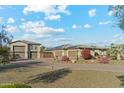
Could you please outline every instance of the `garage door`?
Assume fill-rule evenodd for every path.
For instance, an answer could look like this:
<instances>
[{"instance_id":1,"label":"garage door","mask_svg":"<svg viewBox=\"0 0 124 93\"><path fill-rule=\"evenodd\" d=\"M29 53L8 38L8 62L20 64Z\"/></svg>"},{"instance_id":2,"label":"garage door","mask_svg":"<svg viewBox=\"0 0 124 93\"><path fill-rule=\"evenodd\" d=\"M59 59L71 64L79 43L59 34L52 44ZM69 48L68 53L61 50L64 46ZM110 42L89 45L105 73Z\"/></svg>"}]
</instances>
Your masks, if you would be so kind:
<instances>
[{"instance_id":1,"label":"garage door","mask_svg":"<svg viewBox=\"0 0 124 93\"><path fill-rule=\"evenodd\" d=\"M18 52L14 53L15 59L25 59L25 54L23 53L16 53Z\"/></svg>"},{"instance_id":2,"label":"garage door","mask_svg":"<svg viewBox=\"0 0 124 93\"><path fill-rule=\"evenodd\" d=\"M59 57L57 58L61 58L62 56L62 51L55 51L55 55Z\"/></svg>"},{"instance_id":3,"label":"garage door","mask_svg":"<svg viewBox=\"0 0 124 93\"><path fill-rule=\"evenodd\" d=\"M25 46L13 46L14 52L25 52Z\"/></svg>"},{"instance_id":4,"label":"garage door","mask_svg":"<svg viewBox=\"0 0 124 93\"><path fill-rule=\"evenodd\" d=\"M25 46L13 46L14 56L15 59L25 59Z\"/></svg>"},{"instance_id":5,"label":"garage door","mask_svg":"<svg viewBox=\"0 0 124 93\"><path fill-rule=\"evenodd\" d=\"M68 54L69 58L73 58L76 59L78 55L78 51L68 51Z\"/></svg>"},{"instance_id":6,"label":"garage door","mask_svg":"<svg viewBox=\"0 0 124 93\"><path fill-rule=\"evenodd\" d=\"M53 52L43 52L43 58L53 58L54 56L53 57Z\"/></svg>"},{"instance_id":7,"label":"garage door","mask_svg":"<svg viewBox=\"0 0 124 93\"><path fill-rule=\"evenodd\" d=\"M33 59L37 59L37 52L31 52L31 58Z\"/></svg>"}]
</instances>

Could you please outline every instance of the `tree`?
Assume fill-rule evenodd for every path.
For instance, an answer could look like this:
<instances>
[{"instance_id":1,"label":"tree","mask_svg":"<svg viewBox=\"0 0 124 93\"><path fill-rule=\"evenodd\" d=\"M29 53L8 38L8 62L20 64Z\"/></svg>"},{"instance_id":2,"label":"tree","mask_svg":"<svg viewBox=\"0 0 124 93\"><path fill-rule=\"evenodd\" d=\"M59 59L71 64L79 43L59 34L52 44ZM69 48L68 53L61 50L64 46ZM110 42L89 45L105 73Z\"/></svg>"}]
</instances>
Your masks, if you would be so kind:
<instances>
[{"instance_id":1,"label":"tree","mask_svg":"<svg viewBox=\"0 0 124 93\"><path fill-rule=\"evenodd\" d=\"M117 58L119 54L120 56L120 58L123 59L124 57L124 45L122 44L115 44L117 45L111 44L111 46L108 50L107 52L109 57L112 59L119 59Z\"/></svg>"},{"instance_id":2,"label":"tree","mask_svg":"<svg viewBox=\"0 0 124 93\"><path fill-rule=\"evenodd\" d=\"M1 27L0 36L0 63L5 64L11 61L9 61L10 57L10 53L8 45L9 45L9 44L12 40L13 36L8 34L6 30L6 26L2 25Z\"/></svg>"},{"instance_id":3,"label":"tree","mask_svg":"<svg viewBox=\"0 0 124 93\"><path fill-rule=\"evenodd\" d=\"M8 45L12 40L13 36L8 34L6 30L6 26L2 25L1 27L0 36L0 47Z\"/></svg>"},{"instance_id":4,"label":"tree","mask_svg":"<svg viewBox=\"0 0 124 93\"><path fill-rule=\"evenodd\" d=\"M111 7L109 9L113 12L113 16L115 16L116 17L118 21L117 25L118 25L120 29L124 30L124 5L117 5L113 6L109 6Z\"/></svg>"},{"instance_id":5,"label":"tree","mask_svg":"<svg viewBox=\"0 0 124 93\"><path fill-rule=\"evenodd\" d=\"M41 52L44 52L46 48L45 46L41 46Z\"/></svg>"},{"instance_id":6,"label":"tree","mask_svg":"<svg viewBox=\"0 0 124 93\"><path fill-rule=\"evenodd\" d=\"M91 56L90 49L83 49L81 53L83 58L86 60L89 59L91 59Z\"/></svg>"},{"instance_id":7,"label":"tree","mask_svg":"<svg viewBox=\"0 0 124 93\"><path fill-rule=\"evenodd\" d=\"M111 46L107 51L109 57L114 60L117 59L117 52L118 54L117 47L113 44L111 44Z\"/></svg>"}]
</instances>

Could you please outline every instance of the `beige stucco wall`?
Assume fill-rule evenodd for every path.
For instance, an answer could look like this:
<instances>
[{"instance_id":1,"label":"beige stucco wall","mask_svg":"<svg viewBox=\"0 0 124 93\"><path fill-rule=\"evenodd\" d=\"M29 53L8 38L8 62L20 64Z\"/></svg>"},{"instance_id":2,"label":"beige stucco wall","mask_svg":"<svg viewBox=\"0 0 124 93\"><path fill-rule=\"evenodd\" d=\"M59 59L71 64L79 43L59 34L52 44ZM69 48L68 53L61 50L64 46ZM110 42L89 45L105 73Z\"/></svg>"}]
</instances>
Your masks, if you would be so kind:
<instances>
[{"instance_id":1,"label":"beige stucco wall","mask_svg":"<svg viewBox=\"0 0 124 93\"><path fill-rule=\"evenodd\" d=\"M21 42L15 42L10 44L10 50L12 54L13 52L13 46L24 46L25 48L24 52L25 54L24 58L27 59L28 59L28 53L31 52L29 45L25 43ZM35 45L37 46L37 50L36 51L37 57L35 58L40 58L40 45ZM30 54L29 53L29 55L30 55Z\"/></svg>"},{"instance_id":2,"label":"beige stucco wall","mask_svg":"<svg viewBox=\"0 0 124 93\"><path fill-rule=\"evenodd\" d=\"M73 59L77 58L77 55L79 59L82 58L81 51L82 53L82 49L69 49L67 50L56 50L52 51L55 58L57 55L60 59L63 55L67 55L67 56L71 58L69 59ZM90 52L92 56L95 56L95 52L96 52L100 55L106 55L107 53L107 51L106 50L94 49L95 50L91 50L91 52Z\"/></svg>"},{"instance_id":3,"label":"beige stucco wall","mask_svg":"<svg viewBox=\"0 0 124 93\"><path fill-rule=\"evenodd\" d=\"M70 51L69 49L68 54L69 58L74 59L76 59L78 56L78 51L76 50L72 50Z\"/></svg>"},{"instance_id":4,"label":"beige stucco wall","mask_svg":"<svg viewBox=\"0 0 124 93\"><path fill-rule=\"evenodd\" d=\"M32 59L36 59L37 57L37 52L31 52L32 58Z\"/></svg>"},{"instance_id":5,"label":"beige stucco wall","mask_svg":"<svg viewBox=\"0 0 124 93\"><path fill-rule=\"evenodd\" d=\"M55 50L54 53L55 58L57 55L59 59L60 58L64 55L64 54L63 50Z\"/></svg>"},{"instance_id":6,"label":"beige stucco wall","mask_svg":"<svg viewBox=\"0 0 124 93\"><path fill-rule=\"evenodd\" d=\"M36 45L37 47L37 58L39 59L41 55L40 50L41 50L40 46L41 48L41 45Z\"/></svg>"},{"instance_id":7,"label":"beige stucco wall","mask_svg":"<svg viewBox=\"0 0 124 93\"><path fill-rule=\"evenodd\" d=\"M58 56L60 58L65 55L66 55L72 59L78 58L77 57L77 55L79 59L81 56L81 50L79 49L69 49L67 50L54 50L53 53L54 57Z\"/></svg>"},{"instance_id":8,"label":"beige stucco wall","mask_svg":"<svg viewBox=\"0 0 124 93\"><path fill-rule=\"evenodd\" d=\"M17 42L10 44L10 52L13 53L14 51L13 50L13 46L24 46L25 48L25 59L29 58L28 57L28 45L22 42Z\"/></svg>"},{"instance_id":9,"label":"beige stucco wall","mask_svg":"<svg viewBox=\"0 0 124 93\"><path fill-rule=\"evenodd\" d=\"M81 53L82 49L69 49L68 52L68 56L72 59L77 59L78 56L78 59L82 58L82 57Z\"/></svg>"},{"instance_id":10,"label":"beige stucco wall","mask_svg":"<svg viewBox=\"0 0 124 93\"><path fill-rule=\"evenodd\" d=\"M29 47L28 51L31 51L29 52L34 54L33 59L40 59L41 55L40 51L41 49L40 50L41 45L35 45L37 48L37 50L31 50L30 47L32 45L28 45ZM33 53L34 52L36 53Z\"/></svg>"}]
</instances>

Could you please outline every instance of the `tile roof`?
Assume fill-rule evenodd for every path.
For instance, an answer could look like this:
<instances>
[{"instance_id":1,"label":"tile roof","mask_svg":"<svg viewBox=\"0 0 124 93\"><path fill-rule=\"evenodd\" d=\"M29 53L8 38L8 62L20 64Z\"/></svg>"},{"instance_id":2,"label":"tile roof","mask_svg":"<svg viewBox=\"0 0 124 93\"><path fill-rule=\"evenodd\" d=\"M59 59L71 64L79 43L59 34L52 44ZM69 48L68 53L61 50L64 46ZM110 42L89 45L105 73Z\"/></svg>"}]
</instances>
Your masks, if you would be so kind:
<instances>
[{"instance_id":1,"label":"tile roof","mask_svg":"<svg viewBox=\"0 0 124 93\"><path fill-rule=\"evenodd\" d=\"M14 41L9 44L17 42L22 42L28 44L41 45L41 44L36 42L24 40L16 40L18 41Z\"/></svg>"},{"instance_id":2,"label":"tile roof","mask_svg":"<svg viewBox=\"0 0 124 93\"><path fill-rule=\"evenodd\" d=\"M74 45L66 44L68 45L63 45L51 48L48 48L45 50L49 51L56 50L69 49L80 49L85 48L98 49L107 49L107 47L100 46L96 46L86 45Z\"/></svg>"}]
</instances>

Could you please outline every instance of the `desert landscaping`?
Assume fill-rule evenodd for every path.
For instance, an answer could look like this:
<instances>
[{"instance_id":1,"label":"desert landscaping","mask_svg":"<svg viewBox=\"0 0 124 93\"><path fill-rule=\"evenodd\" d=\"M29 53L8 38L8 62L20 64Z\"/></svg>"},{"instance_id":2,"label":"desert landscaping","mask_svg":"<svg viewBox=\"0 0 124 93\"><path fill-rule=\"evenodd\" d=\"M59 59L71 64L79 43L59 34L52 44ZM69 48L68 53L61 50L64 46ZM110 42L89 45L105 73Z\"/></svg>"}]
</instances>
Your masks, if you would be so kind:
<instances>
[{"instance_id":1,"label":"desert landscaping","mask_svg":"<svg viewBox=\"0 0 124 93\"><path fill-rule=\"evenodd\" d=\"M124 86L124 24L124 6L118 5L57 5L47 5L43 6L37 5L36 6L30 5L17 5L7 6L1 5L0 8L0 88L123 88Z\"/></svg>"},{"instance_id":2,"label":"desert landscaping","mask_svg":"<svg viewBox=\"0 0 124 93\"><path fill-rule=\"evenodd\" d=\"M76 64L70 63L56 63L48 62L48 59L45 63L45 58L43 62L39 60L28 60L20 61L3 66L2 64L0 67L1 67L0 72L0 84L3 85L11 84L15 83L24 84L28 85L32 87L54 87L52 88L59 87L57 88L64 87L78 87L76 88L85 87L83 88L90 87L102 87L106 88L111 87L123 87L124 73L124 64L121 64L123 62L118 62L119 64L109 64L91 63L92 64L87 63L81 64L83 63L74 63Z\"/></svg>"}]
</instances>

